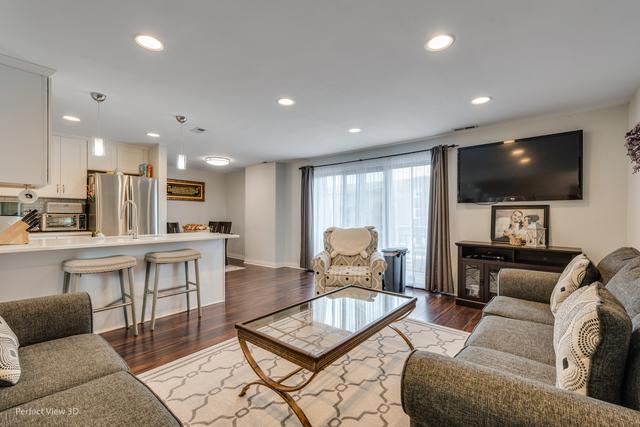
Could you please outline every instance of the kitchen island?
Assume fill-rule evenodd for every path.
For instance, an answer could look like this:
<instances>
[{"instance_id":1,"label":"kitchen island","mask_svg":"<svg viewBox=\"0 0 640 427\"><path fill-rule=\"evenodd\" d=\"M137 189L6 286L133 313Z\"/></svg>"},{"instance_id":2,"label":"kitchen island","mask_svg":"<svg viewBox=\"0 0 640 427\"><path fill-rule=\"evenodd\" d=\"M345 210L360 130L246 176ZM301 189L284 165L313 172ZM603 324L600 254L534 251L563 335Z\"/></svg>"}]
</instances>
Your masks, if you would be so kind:
<instances>
[{"instance_id":1,"label":"kitchen island","mask_svg":"<svg viewBox=\"0 0 640 427\"><path fill-rule=\"evenodd\" d=\"M62 293L63 276L62 263L70 259L95 258L116 255L135 256L138 262L134 270L136 308L140 316L144 284L144 257L147 252L178 250L187 248L200 251L202 255L200 266L202 306L224 302L225 292L225 271L224 240L240 236L236 235L204 232L155 235L140 235L138 239L127 236L105 237L60 237L33 239L26 245L0 245L0 302ZM79 290L89 292L94 307L101 307L119 298L120 290L117 273L91 275L83 275L79 284ZM102 332L124 326L123 310L109 310L94 314L94 332ZM160 272L160 289L184 284L184 264L162 265ZM157 318L186 310L186 296L158 299ZM195 294L191 294L191 308L196 307ZM150 314L148 310L147 321Z\"/></svg>"}]
</instances>

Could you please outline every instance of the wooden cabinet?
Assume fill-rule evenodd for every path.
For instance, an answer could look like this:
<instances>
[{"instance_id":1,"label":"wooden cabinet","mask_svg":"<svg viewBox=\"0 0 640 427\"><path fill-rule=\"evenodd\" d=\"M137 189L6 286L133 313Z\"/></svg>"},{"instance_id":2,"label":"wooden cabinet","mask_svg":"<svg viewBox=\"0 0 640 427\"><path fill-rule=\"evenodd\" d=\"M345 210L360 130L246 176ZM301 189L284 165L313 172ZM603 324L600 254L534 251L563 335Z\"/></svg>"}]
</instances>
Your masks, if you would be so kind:
<instances>
[{"instance_id":1,"label":"wooden cabinet","mask_svg":"<svg viewBox=\"0 0 640 427\"><path fill-rule=\"evenodd\" d=\"M458 292L456 300L457 304L481 307L498 294L498 273L503 268L513 268L555 272L561 272L574 257L582 252L580 248L553 247L541 248L534 248L522 246L516 247L501 243L470 242L464 241L455 243L458 247Z\"/></svg>"},{"instance_id":2,"label":"wooden cabinet","mask_svg":"<svg viewBox=\"0 0 640 427\"><path fill-rule=\"evenodd\" d=\"M53 70L6 56L0 54L0 141L2 141L2 154L0 158L0 183L11 186L30 186L41 187L48 183L48 159L50 128L50 81L49 76L53 74Z\"/></svg>"},{"instance_id":3,"label":"wooden cabinet","mask_svg":"<svg viewBox=\"0 0 640 427\"><path fill-rule=\"evenodd\" d=\"M50 184L36 191L40 197L57 198L82 199L86 198L87 168L87 145L86 140L82 139L53 136L52 139L50 154Z\"/></svg>"},{"instance_id":4,"label":"wooden cabinet","mask_svg":"<svg viewBox=\"0 0 640 427\"><path fill-rule=\"evenodd\" d=\"M94 156L93 153L91 141L88 142L88 160L87 165L89 170L94 171L109 172L118 169L124 173L137 175L139 170L138 166L142 163L148 163L149 151L146 147L128 144L105 141L105 156L99 157Z\"/></svg>"}]
</instances>

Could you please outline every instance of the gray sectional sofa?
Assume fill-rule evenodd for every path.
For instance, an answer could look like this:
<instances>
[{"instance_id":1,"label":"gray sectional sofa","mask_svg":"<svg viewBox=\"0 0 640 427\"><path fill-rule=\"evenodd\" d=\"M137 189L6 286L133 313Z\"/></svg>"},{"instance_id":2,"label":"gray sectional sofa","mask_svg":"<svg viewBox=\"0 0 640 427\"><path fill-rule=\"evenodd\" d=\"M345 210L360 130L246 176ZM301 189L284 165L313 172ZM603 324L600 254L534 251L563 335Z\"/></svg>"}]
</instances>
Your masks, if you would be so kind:
<instances>
[{"instance_id":1,"label":"gray sectional sofa","mask_svg":"<svg viewBox=\"0 0 640 427\"><path fill-rule=\"evenodd\" d=\"M0 387L0 426L14 425L117 426L177 426L181 424L159 398L129 372L125 362L101 336L92 334L92 311L90 298L86 292L0 303L0 313L20 341L19 355L22 372L20 381L14 386Z\"/></svg>"},{"instance_id":2,"label":"gray sectional sofa","mask_svg":"<svg viewBox=\"0 0 640 427\"><path fill-rule=\"evenodd\" d=\"M431 426L503 426L507 425L530 426L589 426L593 425L622 426L640 426L640 252L632 248L621 248L604 258L597 266L601 281L622 304L632 320L633 328L620 404L613 404L556 388L555 355L553 344L553 330L554 318L549 305L551 293L560 274L508 269L500 271L498 294L484 309L482 319L468 339L463 349L453 358L415 350L406 362L402 378L402 404L414 427Z\"/></svg>"}]
</instances>

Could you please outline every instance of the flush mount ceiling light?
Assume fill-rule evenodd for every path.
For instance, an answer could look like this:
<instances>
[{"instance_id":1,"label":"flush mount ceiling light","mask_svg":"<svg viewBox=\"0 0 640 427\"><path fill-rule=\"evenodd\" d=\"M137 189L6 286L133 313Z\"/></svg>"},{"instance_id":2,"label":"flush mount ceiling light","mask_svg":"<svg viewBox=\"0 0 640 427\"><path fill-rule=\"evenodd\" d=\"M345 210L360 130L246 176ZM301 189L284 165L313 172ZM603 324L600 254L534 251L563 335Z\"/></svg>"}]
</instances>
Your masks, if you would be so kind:
<instances>
[{"instance_id":1,"label":"flush mount ceiling light","mask_svg":"<svg viewBox=\"0 0 640 427\"><path fill-rule=\"evenodd\" d=\"M96 135L93 139L93 155L97 157L104 157L106 154L104 141L101 135L100 104L106 100L106 95L96 92L91 92L91 96L93 100L97 102L97 128Z\"/></svg>"},{"instance_id":2,"label":"flush mount ceiling light","mask_svg":"<svg viewBox=\"0 0 640 427\"><path fill-rule=\"evenodd\" d=\"M511 144L515 143L515 140L513 139L509 139L511 140L507 140L503 141L503 144Z\"/></svg>"},{"instance_id":3,"label":"flush mount ceiling light","mask_svg":"<svg viewBox=\"0 0 640 427\"><path fill-rule=\"evenodd\" d=\"M160 136L160 134L153 132L149 132L145 134L148 136L154 138L159 138Z\"/></svg>"},{"instance_id":4,"label":"flush mount ceiling light","mask_svg":"<svg viewBox=\"0 0 640 427\"><path fill-rule=\"evenodd\" d=\"M471 100L471 104L476 105L480 105L485 104L491 101L492 99L492 97L488 96L480 96Z\"/></svg>"},{"instance_id":5,"label":"flush mount ceiling light","mask_svg":"<svg viewBox=\"0 0 640 427\"><path fill-rule=\"evenodd\" d=\"M436 36L432 38L424 45L425 49L432 52L436 52L444 50L450 47L454 43L455 39L454 35L446 34L442 34Z\"/></svg>"},{"instance_id":6,"label":"flush mount ceiling light","mask_svg":"<svg viewBox=\"0 0 640 427\"><path fill-rule=\"evenodd\" d=\"M362 130L359 128L350 128L348 131L348 132L353 134L360 133Z\"/></svg>"},{"instance_id":7,"label":"flush mount ceiling light","mask_svg":"<svg viewBox=\"0 0 640 427\"><path fill-rule=\"evenodd\" d=\"M73 122L79 122L81 121L78 117L69 115L64 115L63 114L62 119Z\"/></svg>"},{"instance_id":8,"label":"flush mount ceiling light","mask_svg":"<svg viewBox=\"0 0 640 427\"><path fill-rule=\"evenodd\" d=\"M205 161L209 164L215 166L225 166L229 164L230 163L230 159L222 157L213 157L209 156L211 157L205 157Z\"/></svg>"},{"instance_id":9,"label":"flush mount ceiling light","mask_svg":"<svg viewBox=\"0 0 640 427\"><path fill-rule=\"evenodd\" d=\"M140 46L148 50L155 51L162 51L164 48L164 44L154 37L149 35L140 34L140 35L135 36L134 41Z\"/></svg>"},{"instance_id":10,"label":"flush mount ceiling light","mask_svg":"<svg viewBox=\"0 0 640 427\"><path fill-rule=\"evenodd\" d=\"M287 98L281 98L277 101L279 105L286 106L291 106L295 104L295 102L293 99Z\"/></svg>"}]
</instances>

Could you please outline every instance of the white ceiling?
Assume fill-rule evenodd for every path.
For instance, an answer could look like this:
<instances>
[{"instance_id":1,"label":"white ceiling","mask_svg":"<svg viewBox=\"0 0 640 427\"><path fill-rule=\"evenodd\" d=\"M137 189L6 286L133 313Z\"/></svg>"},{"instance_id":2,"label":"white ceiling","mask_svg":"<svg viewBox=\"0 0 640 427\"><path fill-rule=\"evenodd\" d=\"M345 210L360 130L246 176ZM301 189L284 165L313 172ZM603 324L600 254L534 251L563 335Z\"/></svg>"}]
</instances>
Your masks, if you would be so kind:
<instances>
[{"instance_id":1,"label":"white ceiling","mask_svg":"<svg viewBox=\"0 0 640 427\"><path fill-rule=\"evenodd\" d=\"M625 102L640 84L640 66L638 21L640 1L634 0L438 0L182 0L0 0L0 52L54 68L54 131L68 134L91 135L95 130L95 105L88 92L101 91L109 96L103 107L103 135L109 139L133 142L159 142L144 135L150 130L161 134L160 142L168 145L171 162L178 148L176 114L188 116L187 129L197 125L209 130L200 136L186 132L185 144L192 168L205 155L231 156L234 167L270 160L283 160L317 156L434 135L471 124L484 124L532 114ZM426 39L440 32L454 33L457 41L447 52L429 53L422 48ZM141 49L131 40L138 33L153 34L166 44L160 54ZM469 105L471 97L489 93L495 100L483 106ZM278 106L276 100L285 95L298 103L290 108ZM59 119L62 114L78 115L83 121L77 125ZM351 126L364 129L356 135L347 132Z\"/></svg>"}]
</instances>

